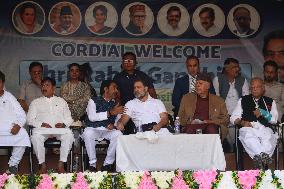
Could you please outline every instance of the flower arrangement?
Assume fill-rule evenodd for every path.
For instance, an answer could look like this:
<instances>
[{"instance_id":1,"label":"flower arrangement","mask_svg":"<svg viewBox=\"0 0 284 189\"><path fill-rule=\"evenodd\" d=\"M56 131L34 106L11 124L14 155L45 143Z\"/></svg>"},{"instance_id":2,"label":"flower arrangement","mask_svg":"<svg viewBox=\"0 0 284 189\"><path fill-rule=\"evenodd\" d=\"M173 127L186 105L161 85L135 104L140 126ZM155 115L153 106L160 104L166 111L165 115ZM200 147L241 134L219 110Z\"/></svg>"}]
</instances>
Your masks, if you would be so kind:
<instances>
[{"instance_id":1,"label":"flower arrangement","mask_svg":"<svg viewBox=\"0 0 284 189\"><path fill-rule=\"evenodd\" d=\"M162 171L150 172L146 171L134 172L124 172L112 175L106 172L86 172L61 174L53 173L38 175L10 175L4 174L0 175L0 189L113 189L111 188L120 189L196 189L200 188L205 189L209 188L216 189L283 189L284 181L284 171L273 171L269 170L265 171L258 170L218 172L214 170L209 170L197 171L187 170L185 171L177 170L168 172Z\"/></svg>"},{"instance_id":2,"label":"flower arrangement","mask_svg":"<svg viewBox=\"0 0 284 189\"><path fill-rule=\"evenodd\" d=\"M8 180L9 176L5 173L2 175L0 175L0 188L3 188Z\"/></svg>"},{"instance_id":3,"label":"flower arrangement","mask_svg":"<svg viewBox=\"0 0 284 189\"><path fill-rule=\"evenodd\" d=\"M157 171L153 171L155 172L151 172L151 176L155 183L159 188L160 189L167 189L169 188L173 178L175 177L175 172L173 171L165 172L167 171L161 171L163 172Z\"/></svg>"},{"instance_id":4,"label":"flower arrangement","mask_svg":"<svg viewBox=\"0 0 284 189\"><path fill-rule=\"evenodd\" d=\"M53 189L53 184L52 179L48 176L50 175L44 174L42 175L42 179L39 184L36 188L37 189Z\"/></svg>"},{"instance_id":5,"label":"flower arrangement","mask_svg":"<svg viewBox=\"0 0 284 189\"><path fill-rule=\"evenodd\" d=\"M171 189L189 189L189 187L184 180L182 176L182 171L178 170L174 172L176 173L176 175L172 180Z\"/></svg>"},{"instance_id":6,"label":"flower arrangement","mask_svg":"<svg viewBox=\"0 0 284 189\"><path fill-rule=\"evenodd\" d=\"M232 172L232 176L234 180L234 184L235 183L237 188L242 189L249 189L253 188L257 189L262 181L263 177L265 176L265 172L264 171L256 170L248 170L244 171L237 171L239 172L234 171Z\"/></svg>"},{"instance_id":7,"label":"flower arrangement","mask_svg":"<svg viewBox=\"0 0 284 189\"><path fill-rule=\"evenodd\" d=\"M205 170L203 171L196 171L193 173L193 177L199 185L199 188L202 189L211 189L212 187L212 183L216 181L217 171L215 170Z\"/></svg>"},{"instance_id":8,"label":"flower arrangement","mask_svg":"<svg viewBox=\"0 0 284 189\"><path fill-rule=\"evenodd\" d=\"M136 172L132 172L128 171L129 172L123 172L118 174L115 178L115 185L117 189L137 189L141 180L142 177L144 173L143 171Z\"/></svg>"},{"instance_id":9,"label":"flower arrangement","mask_svg":"<svg viewBox=\"0 0 284 189\"><path fill-rule=\"evenodd\" d=\"M149 172L147 171L145 171L141 179L141 181L138 187L138 189L158 189L158 188L153 181L153 180Z\"/></svg>"}]
</instances>

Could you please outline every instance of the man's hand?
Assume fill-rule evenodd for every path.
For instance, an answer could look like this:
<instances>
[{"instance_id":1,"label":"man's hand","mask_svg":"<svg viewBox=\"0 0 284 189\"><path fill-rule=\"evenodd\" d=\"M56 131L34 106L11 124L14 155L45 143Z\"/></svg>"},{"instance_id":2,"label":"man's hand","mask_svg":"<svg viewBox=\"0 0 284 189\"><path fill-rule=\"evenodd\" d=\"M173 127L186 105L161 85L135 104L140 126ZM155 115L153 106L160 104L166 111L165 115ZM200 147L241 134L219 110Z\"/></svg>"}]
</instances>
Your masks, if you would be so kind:
<instances>
[{"instance_id":1,"label":"man's hand","mask_svg":"<svg viewBox=\"0 0 284 189\"><path fill-rule=\"evenodd\" d=\"M253 110L254 115L258 118L262 115L261 114L259 110L257 108L254 112Z\"/></svg>"},{"instance_id":2,"label":"man's hand","mask_svg":"<svg viewBox=\"0 0 284 189\"><path fill-rule=\"evenodd\" d=\"M21 128L18 124L14 124L14 125L11 130L11 132L10 130L11 134L16 135L19 131Z\"/></svg>"},{"instance_id":3,"label":"man's hand","mask_svg":"<svg viewBox=\"0 0 284 189\"><path fill-rule=\"evenodd\" d=\"M120 122L118 120L116 128L121 131L125 130L124 129L124 125Z\"/></svg>"},{"instance_id":4,"label":"man's hand","mask_svg":"<svg viewBox=\"0 0 284 189\"><path fill-rule=\"evenodd\" d=\"M55 126L57 128L65 128L65 127L64 123L56 123Z\"/></svg>"},{"instance_id":5,"label":"man's hand","mask_svg":"<svg viewBox=\"0 0 284 189\"><path fill-rule=\"evenodd\" d=\"M252 127L251 123L248 121L244 121L242 120L240 124L244 127Z\"/></svg>"},{"instance_id":6,"label":"man's hand","mask_svg":"<svg viewBox=\"0 0 284 189\"><path fill-rule=\"evenodd\" d=\"M209 124L213 124L215 123L211 120L204 120L204 123Z\"/></svg>"},{"instance_id":7,"label":"man's hand","mask_svg":"<svg viewBox=\"0 0 284 189\"><path fill-rule=\"evenodd\" d=\"M153 126L153 130L156 132L158 132L161 128L162 127L157 124Z\"/></svg>"},{"instance_id":8,"label":"man's hand","mask_svg":"<svg viewBox=\"0 0 284 189\"><path fill-rule=\"evenodd\" d=\"M53 128L47 123L42 123L41 127L49 128Z\"/></svg>"},{"instance_id":9,"label":"man's hand","mask_svg":"<svg viewBox=\"0 0 284 189\"><path fill-rule=\"evenodd\" d=\"M109 115L110 113L109 117L110 116L121 114L124 113L125 109L125 107L124 106L120 106L119 104L120 103L116 104L114 108L109 111Z\"/></svg>"},{"instance_id":10,"label":"man's hand","mask_svg":"<svg viewBox=\"0 0 284 189\"><path fill-rule=\"evenodd\" d=\"M107 127L107 129L112 130L114 129L114 124L109 124Z\"/></svg>"}]
</instances>

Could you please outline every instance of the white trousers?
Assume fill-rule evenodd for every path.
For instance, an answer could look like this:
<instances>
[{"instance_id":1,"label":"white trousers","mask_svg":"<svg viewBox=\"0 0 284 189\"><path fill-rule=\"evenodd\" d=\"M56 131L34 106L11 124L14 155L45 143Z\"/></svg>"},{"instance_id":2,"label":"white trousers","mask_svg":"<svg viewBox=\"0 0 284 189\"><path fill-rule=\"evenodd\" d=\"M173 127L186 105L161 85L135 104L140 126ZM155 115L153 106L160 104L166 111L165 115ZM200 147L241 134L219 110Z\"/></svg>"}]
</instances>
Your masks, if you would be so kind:
<instances>
[{"instance_id":1,"label":"white trousers","mask_svg":"<svg viewBox=\"0 0 284 189\"><path fill-rule=\"evenodd\" d=\"M107 130L106 128L102 129L102 127L98 128L96 128L86 127L82 136L82 137L85 143L85 145L89 159L89 164L94 167L96 167L97 158L96 155L96 144L98 139L102 138L106 139L110 141L109 146L107 151L107 155L106 157L103 165L107 165L112 164L115 160L115 153L117 142L117 138L121 135L122 135L121 131L117 130Z\"/></svg>"},{"instance_id":2,"label":"white trousers","mask_svg":"<svg viewBox=\"0 0 284 189\"><path fill-rule=\"evenodd\" d=\"M11 166L15 166L17 167L21 160L25 151L25 148L27 147L23 146L14 146L12 152L12 154L10 158L8 163L10 167Z\"/></svg>"},{"instance_id":3,"label":"white trousers","mask_svg":"<svg viewBox=\"0 0 284 189\"><path fill-rule=\"evenodd\" d=\"M45 162L45 150L44 143L47 139L51 137L50 135L42 134L36 132L35 131L31 137L31 139L35 153L38 159L39 164L41 164ZM60 154L60 161L65 162L67 162L67 158L70 150L71 150L73 142L74 142L74 137L72 132L71 129L70 132L65 133L67 134L53 134L52 137L56 137L56 139L61 141Z\"/></svg>"},{"instance_id":4,"label":"white trousers","mask_svg":"<svg viewBox=\"0 0 284 189\"><path fill-rule=\"evenodd\" d=\"M259 124L258 127L242 127L239 131L239 138L243 145L246 151L252 159L255 155L258 155L263 152L269 154L270 158L272 156L275 149L277 143L278 135L273 133L272 129L269 128Z\"/></svg>"}]
</instances>

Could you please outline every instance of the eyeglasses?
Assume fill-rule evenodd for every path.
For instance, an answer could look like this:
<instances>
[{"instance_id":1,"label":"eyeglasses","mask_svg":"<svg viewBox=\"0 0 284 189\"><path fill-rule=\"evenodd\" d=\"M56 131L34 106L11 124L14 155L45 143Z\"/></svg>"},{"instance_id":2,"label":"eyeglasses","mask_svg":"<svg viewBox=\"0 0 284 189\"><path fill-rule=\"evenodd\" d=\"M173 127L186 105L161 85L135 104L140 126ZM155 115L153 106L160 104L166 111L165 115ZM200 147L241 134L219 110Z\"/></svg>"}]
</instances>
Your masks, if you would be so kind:
<instances>
[{"instance_id":1,"label":"eyeglasses","mask_svg":"<svg viewBox=\"0 0 284 189\"><path fill-rule=\"evenodd\" d=\"M279 51L269 51L271 50L265 52L265 56L272 57L276 55L283 56L284 56L284 51L283 50Z\"/></svg>"},{"instance_id":2,"label":"eyeglasses","mask_svg":"<svg viewBox=\"0 0 284 189\"><path fill-rule=\"evenodd\" d=\"M130 59L125 59L124 61L123 59L123 64L134 64L134 60Z\"/></svg>"}]
</instances>

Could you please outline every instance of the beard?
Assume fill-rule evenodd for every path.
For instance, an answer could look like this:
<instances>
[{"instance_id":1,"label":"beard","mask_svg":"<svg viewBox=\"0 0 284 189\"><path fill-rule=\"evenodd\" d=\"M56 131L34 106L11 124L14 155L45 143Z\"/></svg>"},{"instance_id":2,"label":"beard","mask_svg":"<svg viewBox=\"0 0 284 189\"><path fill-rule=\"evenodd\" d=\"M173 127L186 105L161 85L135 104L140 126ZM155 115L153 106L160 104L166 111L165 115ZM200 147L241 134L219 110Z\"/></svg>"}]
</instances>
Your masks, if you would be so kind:
<instances>
[{"instance_id":1,"label":"beard","mask_svg":"<svg viewBox=\"0 0 284 189\"><path fill-rule=\"evenodd\" d=\"M274 78L270 77L266 77L264 78L265 82L268 82L269 83L274 81Z\"/></svg>"},{"instance_id":2,"label":"beard","mask_svg":"<svg viewBox=\"0 0 284 189\"><path fill-rule=\"evenodd\" d=\"M134 94L136 98L140 99L144 98L147 94L147 93L148 92L144 91L140 93L139 92L135 92Z\"/></svg>"}]
</instances>

